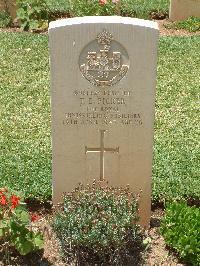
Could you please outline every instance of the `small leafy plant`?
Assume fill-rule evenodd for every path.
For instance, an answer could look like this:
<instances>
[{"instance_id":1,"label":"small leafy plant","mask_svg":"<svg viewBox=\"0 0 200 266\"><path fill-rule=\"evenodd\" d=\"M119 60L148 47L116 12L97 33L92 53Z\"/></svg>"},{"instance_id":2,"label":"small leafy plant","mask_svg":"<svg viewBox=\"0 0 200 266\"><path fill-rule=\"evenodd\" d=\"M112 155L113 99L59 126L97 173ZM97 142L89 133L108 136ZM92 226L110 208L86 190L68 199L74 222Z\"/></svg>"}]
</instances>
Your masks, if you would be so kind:
<instances>
[{"instance_id":1,"label":"small leafy plant","mask_svg":"<svg viewBox=\"0 0 200 266\"><path fill-rule=\"evenodd\" d=\"M109 265L117 265L122 262L126 263L128 259L133 258L132 262L134 266L140 259L140 252L143 246L142 241L142 237L140 228L137 224L138 219L137 210L137 201L134 196L129 190L129 188L114 188L106 186L103 187L94 181L93 185L88 185L87 187L79 186L71 193L64 196L64 200L63 211L58 213L55 218L54 224L54 228L61 243L62 251L67 262L74 261L79 265L85 263L95 265L100 265L104 264Z\"/></svg>"},{"instance_id":2,"label":"small leafy plant","mask_svg":"<svg viewBox=\"0 0 200 266\"><path fill-rule=\"evenodd\" d=\"M168 9L168 0L153 0L155 1L144 0L141 5L141 0L84 0L67 0L67 8L69 12L71 17L78 16L95 16L100 15L104 16L111 15L119 15L133 17L148 18L152 17L152 13L154 14L154 18L161 18L166 17L166 12Z\"/></svg>"},{"instance_id":3,"label":"small leafy plant","mask_svg":"<svg viewBox=\"0 0 200 266\"><path fill-rule=\"evenodd\" d=\"M71 0L73 1L69 1L70 16L74 17L75 16L96 16L100 15L104 16L109 15L115 15L119 14L119 6L121 1L119 0Z\"/></svg>"},{"instance_id":4,"label":"small leafy plant","mask_svg":"<svg viewBox=\"0 0 200 266\"><path fill-rule=\"evenodd\" d=\"M40 232L33 232L31 225L31 221L35 221L36 219L35 215L31 218L19 196L16 195L4 188L5 189L0 189L0 242L5 249L5 252L9 251L9 247L13 247L22 255L27 255L27 254L40 249L43 247L43 238Z\"/></svg>"},{"instance_id":5,"label":"small leafy plant","mask_svg":"<svg viewBox=\"0 0 200 266\"><path fill-rule=\"evenodd\" d=\"M191 17L186 20L182 21L178 21L165 24L165 27L169 29L175 29L177 30L182 29L186 30L190 32L195 32L200 31L200 18L195 17Z\"/></svg>"},{"instance_id":6,"label":"small leafy plant","mask_svg":"<svg viewBox=\"0 0 200 266\"><path fill-rule=\"evenodd\" d=\"M46 1L42 0L16 0L18 5L17 16L20 21L21 25L21 29L26 30L44 29L48 27L48 7Z\"/></svg>"},{"instance_id":7,"label":"small leafy plant","mask_svg":"<svg viewBox=\"0 0 200 266\"><path fill-rule=\"evenodd\" d=\"M162 222L161 227L161 232L164 237L167 244L171 247L177 251L181 258L182 258L187 262L191 263L193 265L200 265L200 209L196 207L190 207L184 202L179 203L175 202L168 204L166 210L166 214Z\"/></svg>"},{"instance_id":8,"label":"small leafy plant","mask_svg":"<svg viewBox=\"0 0 200 266\"><path fill-rule=\"evenodd\" d=\"M0 28L5 28L11 25L12 20L10 15L5 11L0 11Z\"/></svg>"}]
</instances>

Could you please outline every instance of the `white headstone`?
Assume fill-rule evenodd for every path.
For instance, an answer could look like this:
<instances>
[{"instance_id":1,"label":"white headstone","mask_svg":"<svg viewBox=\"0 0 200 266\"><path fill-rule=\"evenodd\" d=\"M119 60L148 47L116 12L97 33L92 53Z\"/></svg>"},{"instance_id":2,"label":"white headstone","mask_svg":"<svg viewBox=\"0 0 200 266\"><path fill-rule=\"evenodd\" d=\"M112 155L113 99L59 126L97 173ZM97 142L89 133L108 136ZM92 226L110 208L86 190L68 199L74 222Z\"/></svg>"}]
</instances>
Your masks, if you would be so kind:
<instances>
[{"instance_id":1,"label":"white headstone","mask_svg":"<svg viewBox=\"0 0 200 266\"><path fill-rule=\"evenodd\" d=\"M144 226L148 226L150 217L151 195L152 156L153 136L155 89L158 30L156 22L120 17L84 17L61 20L50 23L49 33L50 43L51 71L52 119L53 167L53 199L54 203L61 201L63 192L68 192L75 188L79 182L87 184L95 180L108 180L111 186L124 186L128 184L135 193L142 191L140 202L140 223Z\"/></svg>"}]
</instances>

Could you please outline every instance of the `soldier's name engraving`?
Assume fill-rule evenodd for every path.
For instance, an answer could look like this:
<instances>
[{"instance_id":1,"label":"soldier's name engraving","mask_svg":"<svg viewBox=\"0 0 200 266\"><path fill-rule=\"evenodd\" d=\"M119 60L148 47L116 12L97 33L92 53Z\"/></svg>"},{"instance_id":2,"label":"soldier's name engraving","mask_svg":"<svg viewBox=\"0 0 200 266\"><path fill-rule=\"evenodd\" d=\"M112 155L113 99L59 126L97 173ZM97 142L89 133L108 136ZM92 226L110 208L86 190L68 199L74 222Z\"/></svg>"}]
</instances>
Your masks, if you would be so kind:
<instances>
[{"instance_id":1,"label":"soldier's name engraving","mask_svg":"<svg viewBox=\"0 0 200 266\"><path fill-rule=\"evenodd\" d=\"M106 105L110 106L111 105L126 105L126 98L132 96L133 94L134 93L130 90L101 90L97 91L87 90L79 90L81 91L75 90L73 94L74 94L75 97L79 99L80 105L80 106L87 105L94 105L98 107L98 105Z\"/></svg>"},{"instance_id":2,"label":"soldier's name engraving","mask_svg":"<svg viewBox=\"0 0 200 266\"><path fill-rule=\"evenodd\" d=\"M91 98L80 98L80 106L87 104L86 105L94 104L101 105L99 104L108 105L113 105L111 104L117 105L121 105L125 104L125 99L123 98L99 98L95 99Z\"/></svg>"}]
</instances>

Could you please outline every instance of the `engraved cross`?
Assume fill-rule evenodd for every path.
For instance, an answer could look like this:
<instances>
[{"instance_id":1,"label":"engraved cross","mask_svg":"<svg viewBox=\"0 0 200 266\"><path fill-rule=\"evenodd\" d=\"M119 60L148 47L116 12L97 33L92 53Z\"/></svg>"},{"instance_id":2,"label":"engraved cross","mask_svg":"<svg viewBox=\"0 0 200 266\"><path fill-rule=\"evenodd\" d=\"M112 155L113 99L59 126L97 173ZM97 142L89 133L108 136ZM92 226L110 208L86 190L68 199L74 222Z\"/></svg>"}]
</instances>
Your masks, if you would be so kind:
<instances>
[{"instance_id":1,"label":"engraved cross","mask_svg":"<svg viewBox=\"0 0 200 266\"><path fill-rule=\"evenodd\" d=\"M100 130L100 147L98 148L87 148L89 147L85 146L85 154L89 152L96 152L100 153L100 181L103 181L104 179L104 153L106 152L119 153L119 147L115 148L105 148L104 143L104 137L106 130Z\"/></svg>"}]
</instances>

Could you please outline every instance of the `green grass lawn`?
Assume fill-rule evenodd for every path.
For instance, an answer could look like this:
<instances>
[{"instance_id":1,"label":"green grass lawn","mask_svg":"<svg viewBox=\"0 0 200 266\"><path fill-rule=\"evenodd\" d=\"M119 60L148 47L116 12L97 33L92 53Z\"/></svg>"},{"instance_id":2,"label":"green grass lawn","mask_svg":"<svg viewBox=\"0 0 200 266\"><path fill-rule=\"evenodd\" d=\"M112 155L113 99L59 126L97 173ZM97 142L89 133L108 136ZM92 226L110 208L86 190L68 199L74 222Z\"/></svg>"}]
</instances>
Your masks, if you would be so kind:
<instances>
[{"instance_id":1,"label":"green grass lawn","mask_svg":"<svg viewBox=\"0 0 200 266\"><path fill-rule=\"evenodd\" d=\"M26 33L6 33L0 32L0 131L0 187L7 186L24 192L27 197L36 197L42 199L46 199L51 196L51 147L49 77L48 37L44 35L37 35ZM200 86L199 66L200 50L200 37L161 37L159 45L159 54L157 88L155 136L155 151L153 171L153 200L165 200L170 198L191 197L200 197L200 172L199 168L200 162L199 153L200 149L199 138L199 115L198 111L199 101L198 97Z\"/></svg>"},{"instance_id":2,"label":"green grass lawn","mask_svg":"<svg viewBox=\"0 0 200 266\"><path fill-rule=\"evenodd\" d=\"M200 142L199 131L200 133L199 106L200 79L199 70L200 48L200 37L162 37L160 41L159 50L156 108L155 141L155 151L153 173L154 180L153 187L153 198L158 200L170 198L191 197L200 197Z\"/></svg>"},{"instance_id":3,"label":"green grass lawn","mask_svg":"<svg viewBox=\"0 0 200 266\"><path fill-rule=\"evenodd\" d=\"M24 191L27 196L40 196L46 198L51 195L51 152L50 129L49 67L48 56L48 42L46 36L28 34L0 33L0 106L1 133L0 138L0 187L5 186L10 186L15 189Z\"/></svg>"},{"instance_id":4,"label":"green grass lawn","mask_svg":"<svg viewBox=\"0 0 200 266\"><path fill-rule=\"evenodd\" d=\"M168 0L124 0L124 6L128 6L128 10L133 10L135 14L135 17L141 18L148 19L152 16L149 15L154 11L164 13L168 13L170 1Z\"/></svg>"},{"instance_id":5,"label":"green grass lawn","mask_svg":"<svg viewBox=\"0 0 200 266\"><path fill-rule=\"evenodd\" d=\"M179 30L182 29L186 30L190 32L195 32L200 31L200 18L194 17L189 17L188 19L181 21L169 22L166 24L165 25L166 28L171 29Z\"/></svg>"}]
</instances>

